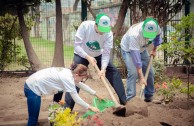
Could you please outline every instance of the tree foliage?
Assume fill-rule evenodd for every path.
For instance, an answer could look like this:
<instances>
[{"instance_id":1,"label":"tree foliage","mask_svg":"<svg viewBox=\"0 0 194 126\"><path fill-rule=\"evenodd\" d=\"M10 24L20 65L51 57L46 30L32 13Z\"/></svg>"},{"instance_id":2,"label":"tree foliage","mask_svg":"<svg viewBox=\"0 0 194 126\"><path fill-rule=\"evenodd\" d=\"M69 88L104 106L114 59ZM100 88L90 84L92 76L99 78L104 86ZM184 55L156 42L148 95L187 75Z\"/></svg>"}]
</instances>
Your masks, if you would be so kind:
<instances>
[{"instance_id":1,"label":"tree foliage","mask_svg":"<svg viewBox=\"0 0 194 126\"><path fill-rule=\"evenodd\" d=\"M128 0L127 5L128 3L128 6L131 11L131 15L133 15L132 22L132 24L136 23L140 21L142 21L148 16L153 16L153 17L158 19L159 24L162 26L164 25L171 19L179 12L180 12L182 8L186 1L187 0L172 0L174 1L166 0Z\"/></svg>"},{"instance_id":2,"label":"tree foliage","mask_svg":"<svg viewBox=\"0 0 194 126\"><path fill-rule=\"evenodd\" d=\"M41 69L42 65L35 52L30 42L29 37L28 29L27 24L25 21L25 17L24 15L28 13L30 7L39 5L42 1L46 1L47 2L51 0L7 0L5 1L1 1L0 3L0 7L2 11L1 11L0 15L5 15L3 14L8 13L18 17L20 29L20 33L23 39L24 43L28 58L30 64L33 71L37 71L37 70Z\"/></svg>"},{"instance_id":3,"label":"tree foliage","mask_svg":"<svg viewBox=\"0 0 194 126\"><path fill-rule=\"evenodd\" d=\"M189 64L194 63L194 13L193 13L186 16L182 17L181 22L175 26L176 31L174 33L170 34L170 42L169 42L162 44L161 49L166 51L166 56L177 61L182 61L183 64L186 59L189 63ZM175 61L174 63L176 63Z\"/></svg>"},{"instance_id":4,"label":"tree foliage","mask_svg":"<svg viewBox=\"0 0 194 126\"><path fill-rule=\"evenodd\" d=\"M182 17L180 24L175 25L176 31L170 35L172 39L171 40L171 41L162 45L162 49L166 51L168 57L173 58L177 61L182 61L187 67L188 80L187 81L188 86L187 90L188 96L188 101L189 102L190 93L190 68L191 64L194 64L194 13L193 13L186 16Z\"/></svg>"},{"instance_id":5,"label":"tree foliage","mask_svg":"<svg viewBox=\"0 0 194 126\"><path fill-rule=\"evenodd\" d=\"M7 65L9 65L11 63L12 57L13 55L17 55L20 51L20 49L19 47L14 45L12 41L13 40L18 37L18 38L21 37L18 33L19 33L19 29L18 29L19 24L17 19L18 18L9 14L5 14L4 16L0 16L0 70L3 71Z\"/></svg>"}]
</instances>

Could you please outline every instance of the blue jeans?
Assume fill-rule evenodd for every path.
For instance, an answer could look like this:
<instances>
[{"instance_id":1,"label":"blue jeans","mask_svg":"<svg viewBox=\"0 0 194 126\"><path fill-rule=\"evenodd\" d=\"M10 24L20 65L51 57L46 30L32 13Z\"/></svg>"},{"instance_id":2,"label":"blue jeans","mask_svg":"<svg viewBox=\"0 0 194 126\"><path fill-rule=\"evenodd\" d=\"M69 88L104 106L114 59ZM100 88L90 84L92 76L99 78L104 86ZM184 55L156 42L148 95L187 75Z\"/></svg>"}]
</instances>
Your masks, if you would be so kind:
<instances>
[{"instance_id":1,"label":"blue jeans","mask_svg":"<svg viewBox=\"0 0 194 126\"><path fill-rule=\"evenodd\" d=\"M127 87L126 90L127 100L129 100L136 96L136 82L138 78L138 75L137 70L133 62L130 52L127 52L121 49L122 56L126 65L128 74L127 75L127 79L126 83ZM147 86L145 87L144 94L145 99L151 99L154 93L154 76L153 67L151 66L148 76L147 82ZM150 58L148 54L147 49L140 54L141 55L142 65L142 69L144 76L146 72L146 71Z\"/></svg>"},{"instance_id":2,"label":"blue jeans","mask_svg":"<svg viewBox=\"0 0 194 126\"><path fill-rule=\"evenodd\" d=\"M41 97L37 95L28 87L26 83L25 82L24 88L24 92L26 97L27 97L28 113L29 119L28 117L28 122L27 126L36 126L38 122L39 113L40 109L41 101Z\"/></svg>"},{"instance_id":3,"label":"blue jeans","mask_svg":"<svg viewBox=\"0 0 194 126\"><path fill-rule=\"evenodd\" d=\"M120 104L126 104L126 96L125 91L122 80L120 74L113 64L110 61L109 63L106 70L106 77L116 92L119 98L120 102ZM75 103L69 93L67 92L65 96L65 107L69 107L70 109L74 109L73 108L75 104ZM86 66L88 66L89 62L85 59L76 54L74 54L74 64L82 64ZM101 67L101 56L97 56L99 57L95 57L95 58L97 62L97 65L100 69ZM79 88L77 88L78 93L79 92Z\"/></svg>"}]
</instances>

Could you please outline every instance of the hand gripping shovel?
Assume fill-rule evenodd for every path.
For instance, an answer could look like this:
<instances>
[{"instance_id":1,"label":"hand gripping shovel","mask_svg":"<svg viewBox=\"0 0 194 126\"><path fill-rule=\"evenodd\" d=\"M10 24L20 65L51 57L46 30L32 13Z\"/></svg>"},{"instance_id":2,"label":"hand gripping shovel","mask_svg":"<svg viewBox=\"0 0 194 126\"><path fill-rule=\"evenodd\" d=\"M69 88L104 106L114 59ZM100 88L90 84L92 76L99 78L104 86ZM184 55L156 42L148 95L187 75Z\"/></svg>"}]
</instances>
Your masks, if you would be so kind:
<instances>
[{"instance_id":1,"label":"hand gripping shovel","mask_svg":"<svg viewBox=\"0 0 194 126\"><path fill-rule=\"evenodd\" d=\"M145 77L145 81L147 81L148 76L152 62L153 58L153 55L151 55L148 66L146 72ZM144 98L143 97L145 86L143 83L140 91L140 98Z\"/></svg>"},{"instance_id":2,"label":"hand gripping shovel","mask_svg":"<svg viewBox=\"0 0 194 126\"><path fill-rule=\"evenodd\" d=\"M101 79L108 91L112 99L115 103L115 107L117 109L112 113L118 116L125 116L126 110L126 108L118 103L116 99L113 94L113 93L107 83L104 76L101 76ZM100 72L100 71L97 65L95 63L95 66L94 66L98 73Z\"/></svg>"}]
</instances>

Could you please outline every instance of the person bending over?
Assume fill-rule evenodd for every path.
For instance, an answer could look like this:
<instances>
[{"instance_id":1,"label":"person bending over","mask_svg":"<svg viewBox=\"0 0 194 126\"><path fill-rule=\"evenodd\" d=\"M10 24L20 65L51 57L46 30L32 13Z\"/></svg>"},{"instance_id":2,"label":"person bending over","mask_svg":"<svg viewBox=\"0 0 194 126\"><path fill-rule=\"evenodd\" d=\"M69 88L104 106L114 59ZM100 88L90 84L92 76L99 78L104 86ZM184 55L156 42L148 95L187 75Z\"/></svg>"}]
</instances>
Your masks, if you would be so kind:
<instances>
[{"instance_id":1,"label":"person bending over","mask_svg":"<svg viewBox=\"0 0 194 126\"><path fill-rule=\"evenodd\" d=\"M58 93L58 91L64 91L69 93L69 94L76 103L81 106L87 110L87 109L91 110L95 112L99 112L99 109L90 105L81 99L77 92L76 87L76 86L82 89L92 95L97 96L100 100L101 98L100 96L95 93L97 92L93 90L88 86L81 82L88 78L87 67L81 64L77 64L72 69L72 70L66 68L60 67L52 67L40 70L30 76L26 81L24 85L24 92L27 99L28 113L29 117L28 118L28 125L26 126L36 126L38 121L39 114L41 103L41 96L46 95L52 95L56 93Z\"/></svg>"}]
</instances>

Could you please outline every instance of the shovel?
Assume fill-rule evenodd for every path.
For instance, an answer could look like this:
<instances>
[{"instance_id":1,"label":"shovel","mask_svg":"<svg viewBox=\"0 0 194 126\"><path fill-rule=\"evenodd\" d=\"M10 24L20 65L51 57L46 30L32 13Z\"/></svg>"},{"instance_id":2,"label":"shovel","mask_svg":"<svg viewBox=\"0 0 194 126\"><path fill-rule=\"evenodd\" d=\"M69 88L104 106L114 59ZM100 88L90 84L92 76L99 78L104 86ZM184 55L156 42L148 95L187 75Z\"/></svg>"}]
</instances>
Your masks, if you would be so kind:
<instances>
[{"instance_id":1,"label":"shovel","mask_svg":"<svg viewBox=\"0 0 194 126\"><path fill-rule=\"evenodd\" d=\"M104 76L102 76L100 77L102 81L107 89L111 97L115 104L115 106L116 110L112 113L118 116L125 116L126 110L126 108L118 103L118 102L114 96L113 93L107 83ZM94 66L98 73L100 72L100 71L97 65L95 64Z\"/></svg>"},{"instance_id":2,"label":"shovel","mask_svg":"<svg viewBox=\"0 0 194 126\"><path fill-rule=\"evenodd\" d=\"M147 80L150 69L153 59L153 55L151 55L148 66L146 71L145 78L146 83L147 81ZM143 83L140 91L140 98L143 98L143 93L144 95L143 91L144 93L145 85Z\"/></svg>"}]
</instances>

